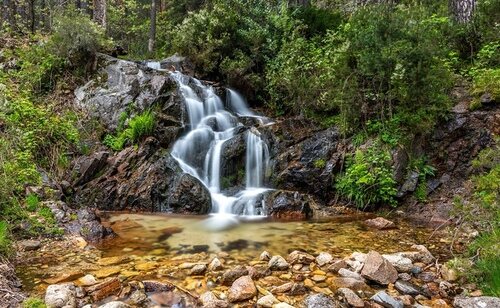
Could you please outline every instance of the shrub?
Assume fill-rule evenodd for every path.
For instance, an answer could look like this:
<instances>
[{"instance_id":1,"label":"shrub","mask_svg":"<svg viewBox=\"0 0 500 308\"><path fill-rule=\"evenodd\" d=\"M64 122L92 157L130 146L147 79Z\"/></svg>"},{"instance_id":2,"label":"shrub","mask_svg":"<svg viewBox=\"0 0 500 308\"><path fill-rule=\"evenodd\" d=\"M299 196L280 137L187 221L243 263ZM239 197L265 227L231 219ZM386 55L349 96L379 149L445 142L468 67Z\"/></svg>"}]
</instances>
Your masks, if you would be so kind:
<instances>
[{"instance_id":1,"label":"shrub","mask_svg":"<svg viewBox=\"0 0 500 308\"><path fill-rule=\"evenodd\" d=\"M349 202L353 202L358 208L365 208L371 205L378 205L382 203L394 206L397 204L395 199L397 194L396 183L392 176L393 172L390 163L390 154L377 143L376 143L364 151L357 150L353 158L348 159L346 171L337 180L335 186L339 193L346 198Z\"/></svg>"}]
</instances>

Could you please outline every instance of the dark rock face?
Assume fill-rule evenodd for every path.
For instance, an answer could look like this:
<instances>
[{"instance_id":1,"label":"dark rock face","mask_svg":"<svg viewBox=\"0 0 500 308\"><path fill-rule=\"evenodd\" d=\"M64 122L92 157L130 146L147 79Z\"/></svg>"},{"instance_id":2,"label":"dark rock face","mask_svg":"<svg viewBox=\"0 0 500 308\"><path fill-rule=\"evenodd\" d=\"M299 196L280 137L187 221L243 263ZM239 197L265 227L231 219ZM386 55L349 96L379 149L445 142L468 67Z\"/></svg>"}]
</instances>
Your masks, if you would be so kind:
<instances>
[{"instance_id":1,"label":"dark rock face","mask_svg":"<svg viewBox=\"0 0 500 308\"><path fill-rule=\"evenodd\" d=\"M109 156L109 152L101 151L103 152L96 152L89 156L85 156L79 157L76 161L74 165L73 171L71 176L74 180L74 185L80 185L84 184L93 178L106 164L107 160Z\"/></svg>"},{"instance_id":2,"label":"dark rock face","mask_svg":"<svg viewBox=\"0 0 500 308\"><path fill-rule=\"evenodd\" d=\"M309 218L313 216L313 210L318 207L311 196L294 191L273 190L267 193L265 197L266 211L267 215L279 219L289 219L293 220Z\"/></svg>"},{"instance_id":3,"label":"dark rock face","mask_svg":"<svg viewBox=\"0 0 500 308\"><path fill-rule=\"evenodd\" d=\"M82 186L76 188L75 201L79 204L104 210L129 210L142 211L205 214L209 212L211 207L211 200L209 192L204 185L195 178L187 174L183 174L177 163L166 150L162 149L155 138L150 137L136 150L132 147L127 148L109 159L100 176Z\"/></svg>"}]
</instances>

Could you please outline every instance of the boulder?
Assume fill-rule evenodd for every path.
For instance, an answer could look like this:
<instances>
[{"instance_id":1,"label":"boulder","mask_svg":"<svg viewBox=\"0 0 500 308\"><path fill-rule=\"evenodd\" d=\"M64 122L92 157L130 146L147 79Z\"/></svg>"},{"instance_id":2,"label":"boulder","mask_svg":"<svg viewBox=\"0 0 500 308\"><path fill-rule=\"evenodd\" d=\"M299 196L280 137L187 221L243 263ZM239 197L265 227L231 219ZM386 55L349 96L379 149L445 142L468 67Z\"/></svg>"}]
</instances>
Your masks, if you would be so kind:
<instances>
[{"instance_id":1,"label":"boulder","mask_svg":"<svg viewBox=\"0 0 500 308\"><path fill-rule=\"evenodd\" d=\"M246 300L252 298L257 294L257 290L253 281L250 276L242 276L234 281L230 288L228 292L228 300L231 302L236 302Z\"/></svg>"},{"instance_id":2,"label":"boulder","mask_svg":"<svg viewBox=\"0 0 500 308\"><path fill-rule=\"evenodd\" d=\"M377 217L373 219L369 219L364 222L367 226L373 228L381 230L391 229L396 228L395 223L382 217Z\"/></svg>"},{"instance_id":3,"label":"boulder","mask_svg":"<svg viewBox=\"0 0 500 308\"><path fill-rule=\"evenodd\" d=\"M396 281L398 277L398 273L396 269L390 263L390 262L383 258L379 253L374 251L370 251L367 256L366 261L361 272L362 277L383 285L387 285Z\"/></svg>"},{"instance_id":4,"label":"boulder","mask_svg":"<svg viewBox=\"0 0 500 308\"><path fill-rule=\"evenodd\" d=\"M45 304L49 307L53 308L57 308L66 307L64 308L76 307L76 294L75 287L73 283L64 284L50 285L48 286L45 295Z\"/></svg>"},{"instance_id":5,"label":"boulder","mask_svg":"<svg viewBox=\"0 0 500 308\"><path fill-rule=\"evenodd\" d=\"M271 217L286 220L297 220L306 219L312 217L314 209L318 207L315 201L311 196L294 191L271 190L265 194L266 214Z\"/></svg>"},{"instance_id":6,"label":"boulder","mask_svg":"<svg viewBox=\"0 0 500 308\"><path fill-rule=\"evenodd\" d=\"M73 179L73 185L81 185L86 183L89 181L99 172L106 166L108 157L109 157L109 152L105 151L101 151L92 154L88 156L82 156L76 159L73 168L71 172L71 179Z\"/></svg>"},{"instance_id":7,"label":"boulder","mask_svg":"<svg viewBox=\"0 0 500 308\"><path fill-rule=\"evenodd\" d=\"M481 296L479 297L456 297L453 302L453 306L457 308L481 308L500 307L500 298L496 297Z\"/></svg>"}]
</instances>

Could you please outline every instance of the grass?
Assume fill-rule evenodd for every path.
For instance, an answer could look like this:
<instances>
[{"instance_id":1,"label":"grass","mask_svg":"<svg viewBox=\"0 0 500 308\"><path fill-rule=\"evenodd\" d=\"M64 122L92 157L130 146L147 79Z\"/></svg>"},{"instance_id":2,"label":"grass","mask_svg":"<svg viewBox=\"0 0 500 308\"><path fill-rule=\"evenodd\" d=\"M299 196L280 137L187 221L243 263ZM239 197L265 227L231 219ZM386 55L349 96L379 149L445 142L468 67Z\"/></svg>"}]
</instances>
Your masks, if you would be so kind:
<instances>
[{"instance_id":1,"label":"grass","mask_svg":"<svg viewBox=\"0 0 500 308\"><path fill-rule=\"evenodd\" d=\"M42 299L38 298L31 297L24 300L24 301L22 305L23 308L45 308L47 307Z\"/></svg>"},{"instance_id":2,"label":"grass","mask_svg":"<svg viewBox=\"0 0 500 308\"><path fill-rule=\"evenodd\" d=\"M0 221L0 255L8 255L11 251L11 243L8 225L6 221Z\"/></svg>"},{"instance_id":3,"label":"grass","mask_svg":"<svg viewBox=\"0 0 500 308\"><path fill-rule=\"evenodd\" d=\"M27 210L31 212L35 212L37 209L39 205L39 199L37 195L35 194L28 194L26 197L26 206Z\"/></svg>"}]
</instances>

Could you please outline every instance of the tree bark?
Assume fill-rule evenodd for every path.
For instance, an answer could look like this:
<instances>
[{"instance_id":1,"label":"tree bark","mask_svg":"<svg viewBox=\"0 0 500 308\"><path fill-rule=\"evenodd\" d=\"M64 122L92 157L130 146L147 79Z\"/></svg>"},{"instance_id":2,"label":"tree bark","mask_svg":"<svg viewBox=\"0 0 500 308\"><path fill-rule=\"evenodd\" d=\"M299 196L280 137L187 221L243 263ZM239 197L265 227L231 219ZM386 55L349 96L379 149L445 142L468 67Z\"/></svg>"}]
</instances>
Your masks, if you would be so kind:
<instances>
[{"instance_id":1,"label":"tree bark","mask_svg":"<svg viewBox=\"0 0 500 308\"><path fill-rule=\"evenodd\" d=\"M156 0L151 0L150 20L150 30L149 35L148 50L151 54L154 50L156 32Z\"/></svg>"},{"instance_id":2,"label":"tree bark","mask_svg":"<svg viewBox=\"0 0 500 308\"><path fill-rule=\"evenodd\" d=\"M93 18L96 23L100 25L105 29L106 28L107 14L107 1L105 0L94 0L93 13Z\"/></svg>"},{"instance_id":3,"label":"tree bark","mask_svg":"<svg viewBox=\"0 0 500 308\"><path fill-rule=\"evenodd\" d=\"M450 0L449 3L449 8L452 15L455 20L459 23L467 23L471 21L475 7L476 3L476 0Z\"/></svg>"}]
</instances>

